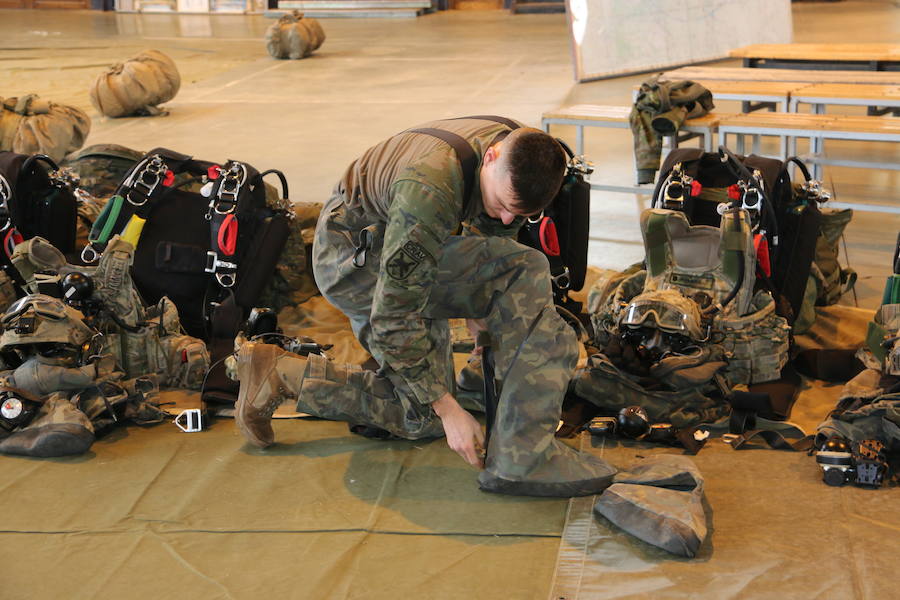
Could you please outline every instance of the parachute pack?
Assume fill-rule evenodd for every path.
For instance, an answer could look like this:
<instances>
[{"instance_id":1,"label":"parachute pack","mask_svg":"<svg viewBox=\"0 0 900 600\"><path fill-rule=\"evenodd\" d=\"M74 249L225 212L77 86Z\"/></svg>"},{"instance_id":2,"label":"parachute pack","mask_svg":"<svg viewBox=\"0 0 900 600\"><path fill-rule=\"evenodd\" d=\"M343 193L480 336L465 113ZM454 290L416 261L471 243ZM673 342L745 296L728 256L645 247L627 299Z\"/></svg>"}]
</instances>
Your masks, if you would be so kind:
<instances>
[{"instance_id":1,"label":"parachute pack","mask_svg":"<svg viewBox=\"0 0 900 600\"><path fill-rule=\"evenodd\" d=\"M0 255L0 266L11 279L21 283L10 263L10 258L16 245L24 240L37 236L45 238L63 253L75 252L76 221L77 217L77 202L70 187L56 176L58 168L55 162L46 155L38 154L32 156L10 152L0 152L0 233L3 251Z\"/></svg>"},{"instance_id":2,"label":"parachute pack","mask_svg":"<svg viewBox=\"0 0 900 600\"><path fill-rule=\"evenodd\" d=\"M699 149L679 148L670 153L662 166L651 206L684 212L691 225L719 226L721 205L737 199L750 215L758 266L755 277L775 296L779 313L792 323L801 311L812 263L816 253L816 241L821 228L821 212L818 205L828 199L816 181L811 180L806 166L795 157L784 161L752 155L744 157L735 155L722 145L717 153L706 153ZM789 170L791 164L796 165L805 178L805 182L796 187L792 185Z\"/></svg>"},{"instance_id":3,"label":"parachute pack","mask_svg":"<svg viewBox=\"0 0 900 600\"><path fill-rule=\"evenodd\" d=\"M135 246L134 273L135 283L146 302L154 304L165 294L177 305L185 329L193 336L208 339L212 308L230 295L246 316L273 271L288 234L289 211L269 208L263 177L271 173L280 177L285 205L288 193L286 180L281 172L272 170L261 173L245 162L229 161L222 165L200 160L163 148L156 148L140 159L122 181L93 226L81 259L90 264L100 256L112 236L117 233ZM196 192L191 184L200 185Z\"/></svg>"}]
</instances>

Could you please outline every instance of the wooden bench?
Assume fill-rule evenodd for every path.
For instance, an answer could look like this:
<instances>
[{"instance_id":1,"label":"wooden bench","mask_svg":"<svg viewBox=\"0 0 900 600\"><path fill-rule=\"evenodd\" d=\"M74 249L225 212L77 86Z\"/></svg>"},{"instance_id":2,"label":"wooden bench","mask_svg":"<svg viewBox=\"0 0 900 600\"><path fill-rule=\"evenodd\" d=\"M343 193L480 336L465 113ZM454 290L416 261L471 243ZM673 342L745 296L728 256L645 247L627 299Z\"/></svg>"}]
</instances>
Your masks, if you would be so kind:
<instances>
[{"instance_id":1,"label":"wooden bench","mask_svg":"<svg viewBox=\"0 0 900 600\"><path fill-rule=\"evenodd\" d=\"M900 45L887 43L792 43L788 44L755 44L735 49L730 52L730 56L743 59L744 67L757 68L770 65L800 65L812 68L826 68L843 65L871 71L880 71L892 66L900 65Z\"/></svg>"},{"instance_id":2,"label":"wooden bench","mask_svg":"<svg viewBox=\"0 0 900 600\"><path fill-rule=\"evenodd\" d=\"M555 110L544 112L542 116L542 128L548 132L551 124L574 125L576 128L576 154L583 154L584 146L583 138L585 127L630 128L629 119L632 106L619 106L580 104L560 108ZM680 130L678 134L687 133L703 138L702 144L705 149L712 150L713 138L720 115L716 113L711 113L702 117L687 120ZM671 135L674 147L685 138L677 140Z\"/></svg>"},{"instance_id":3,"label":"wooden bench","mask_svg":"<svg viewBox=\"0 0 900 600\"><path fill-rule=\"evenodd\" d=\"M864 106L869 108L868 114L873 115L884 114L888 112L897 112L900 107L900 85L850 84L825 83L808 85L794 90L791 94L789 112L797 112L799 103L811 104L813 114L823 114L826 105ZM885 108L876 110L871 109L876 106Z\"/></svg>"},{"instance_id":4,"label":"wooden bench","mask_svg":"<svg viewBox=\"0 0 900 600\"><path fill-rule=\"evenodd\" d=\"M689 66L665 72L664 76L669 79L689 79L699 81L724 80L733 81L786 82L802 84L829 83L894 85L900 85L900 71L878 71L820 70L783 69L703 66Z\"/></svg>"},{"instance_id":5,"label":"wooden bench","mask_svg":"<svg viewBox=\"0 0 900 600\"><path fill-rule=\"evenodd\" d=\"M744 137L748 135L753 139L752 152L759 153L761 136L787 136L789 140L788 148L781 148L781 159L796 154L796 138L806 138L810 139L811 155L804 158L813 165L813 178L821 178L822 165L826 164L864 168L900 170L900 164L836 159L829 159L821 155L822 143L828 139L859 141L900 142L900 119L865 116L783 113L753 113L721 117L718 127L720 144L728 145L728 135L737 135L736 152L744 154ZM900 206L892 207L867 204L843 204L848 207L879 212L900 213Z\"/></svg>"},{"instance_id":6,"label":"wooden bench","mask_svg":"<svg viewBox=\"0 0 900 600\"><path fill-rule=\"evenodd\" d=\"M580 155L584 153L584 127L596 127L626 129L630 129L629 118L631 106L618 106L581 104L564 107L543 113L541 122L543 130L549 133L550 125L572 125L576 127L576 154ZM711 113L700 118L687 120L681 128L678 136L667 136L673 148L689 137L702 137L701 146L707 151L712 151L714 137L721 114ZM591 182L592 189L630 193L647 193L649 188L609 185Z\"/></svg>"}]
</instances>

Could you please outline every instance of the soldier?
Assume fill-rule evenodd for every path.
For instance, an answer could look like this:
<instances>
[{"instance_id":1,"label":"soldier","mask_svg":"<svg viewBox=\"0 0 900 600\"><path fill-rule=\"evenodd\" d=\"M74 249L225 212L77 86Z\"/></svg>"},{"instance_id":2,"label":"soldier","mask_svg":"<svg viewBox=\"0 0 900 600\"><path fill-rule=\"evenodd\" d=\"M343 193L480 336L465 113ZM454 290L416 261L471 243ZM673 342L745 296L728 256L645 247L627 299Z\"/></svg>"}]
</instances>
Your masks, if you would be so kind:
<instances>
[{"instance_id":1,"label":"soldier","mask_svg":"<svg viewBox=\"0 0 900 600\"><path fill-rule=\"evenodd\" d=\"M326 298L349 317L355 335L382 367L377 372L337 365L317 355L301 357L269 344L243 343L237 354L237 371L241 386L235 418L245 438L263 448L275 442L270 419L277 405L291 397L299 411L381 429L405 439L446 436L448 445L471 465L484 468L478 479L483 490L529 495L566 496L598 493L607 486L616 470L596 457L580 454L555 439L562 400L579 355L575 335L554 309L547 258L513 240L525 216L539 214L561 188L566 156L556 140L541 131L474 117L432 122L422 127L449 131L462 137L474 150L478 166L467 203L465 174L452 144L427 132L408 130L375 145L349 166L321 213L314 242L313 261L316 283ZM457 403L448 324L449 318L468 318L473 329L486 328L493 338L496 371L501 387L495 422L485 460L483 432L477 420Z\"/></svg>"}]
</instances>

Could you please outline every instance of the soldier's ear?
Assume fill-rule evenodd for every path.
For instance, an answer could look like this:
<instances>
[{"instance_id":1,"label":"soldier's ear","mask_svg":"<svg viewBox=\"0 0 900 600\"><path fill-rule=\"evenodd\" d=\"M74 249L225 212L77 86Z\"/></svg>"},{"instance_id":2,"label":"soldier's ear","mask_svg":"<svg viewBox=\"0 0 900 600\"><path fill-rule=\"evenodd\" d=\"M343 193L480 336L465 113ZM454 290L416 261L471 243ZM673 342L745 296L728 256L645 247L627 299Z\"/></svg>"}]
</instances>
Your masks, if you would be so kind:
<instances>
[{"instance_id":1,"label":"soldier's ear","mask_svg":"<svg viewBox=\"0 0 900 600\"><path fill-rule=\"evenodd\" d=\"M491 146L486 150L483 159L483 164L488 165L493 163L498 160L500 156L499 143Z\"/></svg>"}]
</instances>

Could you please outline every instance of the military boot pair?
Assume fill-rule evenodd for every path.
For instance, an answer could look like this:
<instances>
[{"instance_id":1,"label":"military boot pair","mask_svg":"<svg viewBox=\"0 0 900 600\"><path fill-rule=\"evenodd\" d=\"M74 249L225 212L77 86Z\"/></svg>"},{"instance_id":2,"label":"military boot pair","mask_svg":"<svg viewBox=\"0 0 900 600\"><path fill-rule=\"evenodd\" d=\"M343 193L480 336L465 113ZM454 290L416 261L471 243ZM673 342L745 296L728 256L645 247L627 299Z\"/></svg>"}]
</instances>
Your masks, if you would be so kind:
<instances>
[{"instance_id":1,"label":"military boot pair","mask_svg":"<svg viewBox=\"0 0 900 600\"><path fill-rule=\"evenodd\" d=\"M237 377L240 383L240 387L234 415L235 421L241 434L252 444L261 448L265 448L274 444L274 432L271 425L271 418L277 408L286 400L296 398L306 370L306 359L298 355L288 352L273 344L246 342L237 350Z\"/></svg>"}]
</instances>

